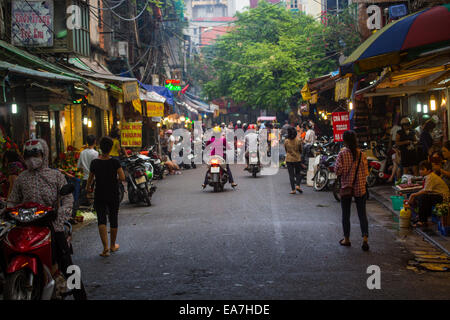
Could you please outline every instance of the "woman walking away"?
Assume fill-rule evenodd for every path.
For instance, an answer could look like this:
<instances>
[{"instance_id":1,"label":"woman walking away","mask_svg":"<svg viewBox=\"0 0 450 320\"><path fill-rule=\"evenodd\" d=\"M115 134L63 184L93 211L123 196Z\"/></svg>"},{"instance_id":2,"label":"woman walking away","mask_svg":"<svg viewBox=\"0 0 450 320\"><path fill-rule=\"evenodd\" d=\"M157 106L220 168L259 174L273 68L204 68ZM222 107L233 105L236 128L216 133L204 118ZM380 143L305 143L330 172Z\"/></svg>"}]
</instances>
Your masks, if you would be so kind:
<instances>
[{"instance_id":1,"label":"woman walking away","mask_svg":"<svg viewBox=\"0 0 450 320\"><path fill-rule=\"evenodd\" d=\"M91 162L89 178L87 184L87 188L88 192L92 192L92 184L95 176L95 184L94 205L97 215L99 232L103 247L103 252L99 255L106 257L110 255L110 251L114 252L118 250L119 246L116 242L118 228L119 194L119 183L125 182L125 175L119 161L111 157L110 154L114 143L112 139L108 137L103 137L100 142L100 148L102 155L97 159L95 159ZM108 248L107 223L107 214L110 225L110 245Z\"/></svg>"},{"instance_id":2,"label":"woman walking away","mask_svg":"<svg viewBox=\"0 0 450 320\"><path fill-rule=\"evenodd\" d=\"M368 239L368 222L366 214L366 179L368 175L368 166L366 157L357 146L357 140L355 131L346 131L343 136L345 148L341 150L338 156L335 169L337 174L341 180L341 198L342 220L344 235L344 239L340 240L340 244L344 246L350 246L350 215L352 199L354 196L356 203L357 211L359 217L363 240L362 248L365 252L369 250Z\"/></svg>"},{"instance_id":3,"label":"woman walking away","mask_svg":"<svg viewBox=\"0 0 450 320\"><path fill-rule=\"evenodd\" d=\"M296 194L296 190L297 191L302 194L303 192L300 186L301 180L301 164L302 142L300 137L301 136L297 134L297 130L293 127L289 127L287 130L287 138L284 144L286 152L286 162L289 174L290 181L291 187L291 194Z\"/></svg>"}]
</instances>

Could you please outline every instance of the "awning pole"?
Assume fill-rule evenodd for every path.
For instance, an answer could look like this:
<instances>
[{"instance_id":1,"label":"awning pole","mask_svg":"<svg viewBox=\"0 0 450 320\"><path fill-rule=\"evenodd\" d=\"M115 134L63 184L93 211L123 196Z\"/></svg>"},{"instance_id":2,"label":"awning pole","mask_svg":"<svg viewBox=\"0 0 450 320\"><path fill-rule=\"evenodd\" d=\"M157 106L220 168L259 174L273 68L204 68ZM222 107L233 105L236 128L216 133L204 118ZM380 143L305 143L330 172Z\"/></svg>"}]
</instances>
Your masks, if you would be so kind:
<instances>
[{"instance_id":1,"label":"awning pole","mask_svg":"<svg viewBox=\"0 0 450 320\"><path fill-rule=\"evenodd\" d=\"M446 90L446 94L447 112L447 139L449 139L450 141L450 87L447 87Z\"/></svg>"}]
</instances>

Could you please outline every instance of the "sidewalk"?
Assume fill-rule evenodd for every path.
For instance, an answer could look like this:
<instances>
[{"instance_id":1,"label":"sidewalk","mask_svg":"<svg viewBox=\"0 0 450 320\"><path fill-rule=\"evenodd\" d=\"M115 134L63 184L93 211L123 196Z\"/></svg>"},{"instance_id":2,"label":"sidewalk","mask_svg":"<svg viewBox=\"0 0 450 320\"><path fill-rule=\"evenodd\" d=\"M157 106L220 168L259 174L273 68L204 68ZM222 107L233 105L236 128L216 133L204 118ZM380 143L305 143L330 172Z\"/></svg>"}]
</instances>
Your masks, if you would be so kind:
<instances>
[{"instance_id":1,"label":"sidewalk","mask_svg":"<svg viewBox=\"0 0 450 320\"><path fill-rule=\"evenodd\" d=\"M415 228L414 231L421 236L423 236L427 241L431 243L436 247L444 251L448 255L450 255L450 237L446 237L442 236L438 230L437 225L431 222L430 224L429 230L423 231L419 228ZM395 195L395 193L391 185L387 185L383 186L377 186L370 189L370 197L376 200L389 210L393 215L394 221L398 222L399 216L399 211L393 210L391 201L390 196Z\"/></svg>"}]
</instances>

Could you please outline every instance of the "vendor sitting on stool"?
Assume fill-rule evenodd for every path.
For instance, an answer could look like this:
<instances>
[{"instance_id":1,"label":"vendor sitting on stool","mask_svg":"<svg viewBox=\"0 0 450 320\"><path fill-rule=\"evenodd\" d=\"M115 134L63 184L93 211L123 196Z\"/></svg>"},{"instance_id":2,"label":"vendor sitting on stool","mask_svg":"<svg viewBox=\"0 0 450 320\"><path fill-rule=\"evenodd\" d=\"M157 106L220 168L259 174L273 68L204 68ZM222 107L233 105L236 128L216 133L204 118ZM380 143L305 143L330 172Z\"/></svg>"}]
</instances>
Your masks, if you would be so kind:
<instances>
[{"instance_id":1,"label":"vendor sitting on stool","mask_svg":"<svg viewBox=\"0 0 450 320\"><path fill-rule=\"evenodd\" d=\"M432 207L442 202L450 197L450 192L448 187L444 181L432 171L432 164L428 161L422 161L419 166L420 175L425 177L425 183L424 188L420 191L411 195L409 199L409 204L413 206L417 211L418 209L419 221L413 227L427 226L427 218L431 215Z\"/></svg>"}]
</instances>

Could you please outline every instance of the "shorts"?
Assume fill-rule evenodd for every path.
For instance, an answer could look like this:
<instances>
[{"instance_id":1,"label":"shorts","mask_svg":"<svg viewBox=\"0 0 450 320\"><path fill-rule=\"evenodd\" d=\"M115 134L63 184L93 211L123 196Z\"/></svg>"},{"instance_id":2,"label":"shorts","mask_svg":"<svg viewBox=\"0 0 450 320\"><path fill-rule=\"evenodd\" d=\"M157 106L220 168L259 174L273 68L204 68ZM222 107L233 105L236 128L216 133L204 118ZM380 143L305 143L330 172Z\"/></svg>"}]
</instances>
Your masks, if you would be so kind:
<instances>
[{"instance_id":1,"label":"shorts","mask_svg":"<svg viewBox=\"0 0 450 320\"><path fill-rule=\"evenodd\" d=\"M120 203L119 203L118 199L112 200L97 200L97 198L94 202L94 208L97 214L98 225L106 225L108 219L111 228L118 228L118 215Z\"/></svg>"}]
</instances>

